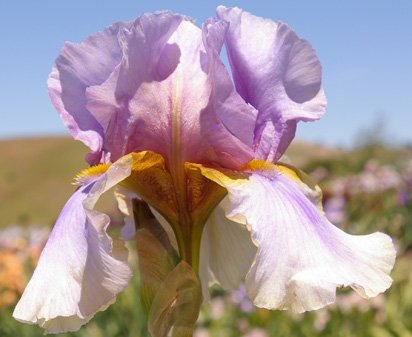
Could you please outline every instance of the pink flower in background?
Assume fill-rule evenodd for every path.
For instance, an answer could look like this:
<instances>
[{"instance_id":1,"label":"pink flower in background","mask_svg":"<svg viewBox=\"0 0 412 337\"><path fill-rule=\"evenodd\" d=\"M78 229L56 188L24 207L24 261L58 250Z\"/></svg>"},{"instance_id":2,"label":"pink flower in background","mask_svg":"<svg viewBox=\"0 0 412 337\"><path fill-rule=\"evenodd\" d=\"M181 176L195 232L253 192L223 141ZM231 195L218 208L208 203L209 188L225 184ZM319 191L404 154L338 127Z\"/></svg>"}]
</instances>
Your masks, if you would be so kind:
<instances>
[{"instance_id":1,"label":"pink flower in background","mask_svg":"<svg viewBox=\"0 0 412 337\"><path fill-rule=\"evenodd\" d=\"M339 224L345 221L347 217L346 214L346 205L347 203L345 197L340 195L335 195L327 200L324 204L324 210L326 215L329 220L335 223Z\"/></svg>"},{"instance_id":2,"label":"pink flower in background","mask_svg":"<svg viewBox=\"0 0 412 337\"><path fill-rule=\"evenodd\" d=\"M263 329L255 328L253 329L246 334L242 336L244 337L268 337L268 335Z\"/></svg>"},{"instance_id":3,"label":"pink flower in background","mask_svg":"<svg viewBox=\"0 0 412 337\"><path fill-rule=\"evenodd\" d=\"M250 300L247 295L247 290L244 284L242 283L239 288L234 290L231 295L231 298L234 303L237 304L240 310L245 313L251 313L255 308Z\"/></svg>"},{"instance_id":4,"label":"pink flower in background","mask_svg":"<svg viewBox=\"0 0 412 337\"><path fill-rule=\"evenodd\" d=\"M294 137L298 121L314 121L324 114L326 102L321 83L321 67L315 52L308 42L299 38L287 25L254 16L237 8L218 7L216 17L206 21L200 29L184 16L167 12L146 14L129 23L117 23L79 44L66 43L57 59L48 82L51 99L73 137L90 147L87 163L98 166L87 169L78 176L79 187L62 210L32 278L14 312L14 317L21 321L38 324L49 332L72 331L89 321L97 311L104 310L127 285L131 276L126 250L120 239L113 239L105 232L110 221L108 216L96 210L95 206L101 195L113 187L119 186L128 193L125 197L136 196L148 203L160 223L171 232L177 244L180 258L190 264L200 277L206 299L208 283L216 281L226 289L237 288L245 277L246 293L256 306L273 309L290 309L297 312L317 309L335 301L336 287L351 286L365 298L374 296L390 287L391 279L388 275L394 263L395 253L391 239L382 233L359 236L348 235L330 223L320 207L320 190L304 174L292 167L277 162ZM224 45L228 53L233 79L219 56Z\"/></svg>"}]
</instances>

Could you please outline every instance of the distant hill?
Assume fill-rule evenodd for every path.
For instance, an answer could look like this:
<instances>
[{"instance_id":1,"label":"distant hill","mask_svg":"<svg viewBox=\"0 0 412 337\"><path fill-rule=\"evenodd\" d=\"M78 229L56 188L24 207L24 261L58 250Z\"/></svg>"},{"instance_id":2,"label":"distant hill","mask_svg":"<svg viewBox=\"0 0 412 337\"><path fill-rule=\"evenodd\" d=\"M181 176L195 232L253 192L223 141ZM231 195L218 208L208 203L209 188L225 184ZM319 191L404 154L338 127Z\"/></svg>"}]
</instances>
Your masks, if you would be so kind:
<instances>
[{"instance_id":1,"label":"distant hill","mask_svg":"<svg viewBox=\"0 0 412 337\"><path fill-rule=\"evenodd\" d=\"M12 224L28 225L26 224L51 225L63 205L75 188L71 183L73 175L84 167L83 155L87 149L80 143L67 138L59 138L34 138L0 141L0 156L1 160L0 171L0 227Z\"/></svg>"},{"instance_id":2,"label":"distant hill","mask_svg":"<svg viewBox=\"0 0 412 337\"><path fill-rule=\"evenodd\" d=\"M11 224L26 225L44 225L51 226L54 222L64 204L76 188L72 184L73 176L85 167L84 156L88 150L82 143L63 137L51 137L49 138L32 138L0 141L0 228ZM288 151L288 155L296 166L301 167L310 160L328 158L339 153L339 151L323 146L313 144L294 142Z\"/></svg>"}]
</instances>

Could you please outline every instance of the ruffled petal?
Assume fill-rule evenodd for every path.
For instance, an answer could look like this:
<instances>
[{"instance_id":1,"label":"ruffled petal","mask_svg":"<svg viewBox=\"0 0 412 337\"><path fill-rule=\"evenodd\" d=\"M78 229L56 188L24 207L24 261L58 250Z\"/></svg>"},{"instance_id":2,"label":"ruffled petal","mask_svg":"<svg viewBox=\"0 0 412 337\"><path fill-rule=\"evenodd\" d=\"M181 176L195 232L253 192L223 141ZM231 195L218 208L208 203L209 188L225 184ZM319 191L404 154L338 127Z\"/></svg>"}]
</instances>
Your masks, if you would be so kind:
<instances>
[{"instance_id":1,"label":"ruffled petal","mask_svg":"<svg viewBox=\"0 0 412 337\"><path fill-rule=\"evenodd\" d=\"M226 8L220 5L217 9L218 18L226 20L230 25L225 42L233 75L237 90L244 99L258 110L258 115L254 133L254 142L256 149L257 158L270 161L279 159L294 136L297 122L301 120L308 121L319 119L325 112L326 100L321 84L321 67L315 52L308 42L299 38L287 25L258 17L252 15L237 8Z\"/></svg>"},{"instance_id":2,"label":"ruffled petal","mask_svg":"<svg viewBox=\"0 0 412 337\"><path fill-rule=\"evenodd\" d=\"M248 294L257 306L273 309L290 309L297 312L317 309L333 302L336 296L335 292L337 287L350 286L365 298L373 297L387 289L392 281L388 275L394 265L395 251L392 241L387 235L380 233L356 236L347 234L330 223L314 202L306 198L307 191L301 191L301 181L292 173L272 164L271 167L264 166L259 170L246 171L244 176L232 172L224 174L216 170L202 168L203 175L227 188L229 201L225 206L226 216L233 221L246 225L250 229L253 241L258 245L258 251L253 264L246 277L246 283Z\"/></svg>"},{"instance_id":3,"label":"ruffled petal","mask_svg":"<svg viewBox=\"0 0 412 337\"><path fill-rule=\"evenodd\" d=\"M118 38L119 31L129 26L129 23L116 23L101 32L87 38L84 42L77 44L67 42L64 46L48 79L49 94L54 105L72 136L76 139L81 141L93 151L88 158L90 164L95 164L99 162L103 145L104 135L100 121L91 114L86 107L86 87L103 83L121 61L122 54Z\"/></svg>"},{"instance_id":4,"label":"ruffled petal","mask_svg":"<svg viewBox=\"0 0 412 337\"><path fill-rule=\"evenodd\" d=\"M130 157L113 164L104 174L78 189L65 205L59 217L39 260L37 267L33 275L13 313L13 317L20 321L37 324L44 328L46 333L53 333L77 330L82 325L88 322L97 311L103 310L115 300L116 295L126 287L131 276L131 271L127 262L127 250L121 242L114 241L105 233L110 221L108 216L93 209L100 195L131 174L131 162Z\"/></svg>"},{"instance_id":5,"label":"ruffled petal","mask_svg":"<svg viewBox=\"0 0 412 337\"><path fill-rule=\"evenodd\" d=\"M231 79L219 57L227 24L220 21L208 21L202 31L189 20L179 15L166 12L144 15L136 21L132 28L123 30L120 37L123 51L123 59L120 65L104 83L87 89L87 107L92 114L102 120L112 160L132 151L150 150L163 156L170 166L181 165L185 162L218 162L225 166L236 167L249 161L252 157L253 130L256 114L235 91Z\"/></svg>"}]
</instances>

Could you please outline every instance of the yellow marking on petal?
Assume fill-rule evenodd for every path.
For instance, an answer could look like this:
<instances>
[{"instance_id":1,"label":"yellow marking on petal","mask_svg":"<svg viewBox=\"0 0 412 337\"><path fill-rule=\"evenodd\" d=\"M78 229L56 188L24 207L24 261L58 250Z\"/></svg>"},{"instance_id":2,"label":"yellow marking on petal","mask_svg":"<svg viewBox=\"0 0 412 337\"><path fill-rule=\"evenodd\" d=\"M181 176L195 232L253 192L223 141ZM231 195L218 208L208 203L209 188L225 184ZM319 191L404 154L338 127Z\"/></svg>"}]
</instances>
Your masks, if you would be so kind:
<instances>
[{"instance_id":1,"label":"yellow marking on petal","mask_svg":"<svg viewBox=\"0 0 412 337\"><path fill-rule=\"evenodd\" d=\"M121 186L137 194L149 204L160 212L172 225L177 224L178 216L178 210L175 192L171 176L166 168L164 158L160 155L150 151L145 151L137 153L131 153L132 161L132 172L130 176L120 183Z\"/></svg>"},{"instance_id":2,"label":"yellow marking on petal","mask_svg":"<svg viewBox=\"0 0 412 337\"><path fill-rule=\"evenodd\" d=\"M185 170L187 185L186 184L187 192L187 204L192 223L191 228L191 245L193 266L194 270L198 271L198 262L200 258L200 244L204 226L211 213L224 197L227 193L226 189L203 175L200 168L200 165L186 162L185 165Z\"/></svg>"},{"instance_id":3,"label":"yellow marking on petal","mask_svg":"<svg viewBox=\"0 0 412 337\"><path fill-rule=\"evenodd\" d=\"M198 266L200 242L204 226L210 214L226 194L226 189L204 177L195 164L185 163L182 168L182 175L178 178L184 182L176 186L175 172L171 172L173 165L170 169L166 166L164 158L160 155L149 151L128 154L132 159L132 168L130 176L123 181L119 185L135 193L151 206L155 208L170 224L176 236L179 247L181 258L191 262L195 271ZM186 213L183 219L182 214L183 207Z\"/></svg>"},{"instance_id":4,"label":"yellow marking on petal","mask_svg":"<svg viewBox=\"0 0 412 337\"><path fill-rule=\"evenodd\" d=\"M255 159L244 165L243 170L262 171L268 171L273 172L274 168L277 165L275 164L266 162L266 161Z\"/></svg>"},{"instance_id":5,"label":"yellow marking on petal","mask_svg":"<svg viewBox=\"0 0 412 337\"><path fill-rule=\"evenodd\" d=\"M253 160L246 165L242 168L247 171L249 170L253 171L268 172L277 172L288 176L289 178L297 183L301 184L303 183L307 185L312 189L315 189L319 188L316 183L313 182L310 177L300 170L291 165L283 163L277 163L275 164L266 162L262 160Z\"/></svg>"},{"instance_id":6,"label":"yellow marking on petal","mask_svg":"<svg viewBox=\"0 0 412 337\"><path fill-rule=\"evenodd\" d=\"M203 175L199 164L188 163L185 163L185 168L187 179L187 193L188 205L191 216L195 224L200 223L204 224L211 213L227 193L226 189Z\"/></svg>"},{"instance_id":7,"label":"yellow marking on petal","mask_svg":"<svg viewBox=\"0 0 412 337\"><path fill-rule=\"evenodd\" d=\"M275 164L266 162L262 160L253 160L247 164L244 169L247 170L265 172L277 172L286 176L291 180L297 184L302 191L306 196L308 198L323 212L322 201L323 196L320 187L314 182L311 179L307 174L291 165L283 163L277 163Z\"/></svg>"},{"instance_id":8,"label":"yellow marking on petal","mask_svg":"<svg viewBox=\"0 0 412 337\"><path fill-rule=\"evenodd\" d=\"M205 177L215 182L225 188L229 186L238 187L247 183L249 175L255 173L280 174L284 175L299 186L303 193L317 206L319 210L323 211L322 204L322 192L319 186L310 179L304 172L293 167L293 166L282 163L277 163L275 164L266 162L262 160L253 160L243 167L241 172L238 172L225 169L216 169L204 167L201 165L197 165Z\"/></svg>"},{"instance_id":9,"label":"yellow marking on petal","mask_svg":"<svg viewBox=\"0 0 412 337\"><path fill-rule=\"evenodd\" d=\"M253 160L246 165L242 168L246 171L251 171L264 172L273 173L277 172L288 176L292 180L300 184L301 180L299 171L292 166L281 163L274 164L266 162L262 160Z\"/></svg>"},{"instance_id":10,"label":"yellow marking on petal","mask_svg":"<svg viewBox=\"0 0 412 337\"><path fill-rule=\"evenodd\" d=\"M83 185L88 182L91 178L97 177L105 173L111 165L112 164L100 164L98 165L92 166L85 169L80 172L74 177L74 181L73 184L76 185Z\"/></svg>"},{"instance_id":11,"label":"yellow marking on petal","mask_svg":"<svg viewBox=\"0 0 412 337\"><path fill-rule=\"evenodd\" d=\"M246 183L249 175L247 173L239 171L234 171L226 169L221 168L217 169L206 167L200 164L191 164L191 166L199 169L202 175L220 185L225 188L230 185L232 186L239 185Z\"/></svg>"}]
</instances>

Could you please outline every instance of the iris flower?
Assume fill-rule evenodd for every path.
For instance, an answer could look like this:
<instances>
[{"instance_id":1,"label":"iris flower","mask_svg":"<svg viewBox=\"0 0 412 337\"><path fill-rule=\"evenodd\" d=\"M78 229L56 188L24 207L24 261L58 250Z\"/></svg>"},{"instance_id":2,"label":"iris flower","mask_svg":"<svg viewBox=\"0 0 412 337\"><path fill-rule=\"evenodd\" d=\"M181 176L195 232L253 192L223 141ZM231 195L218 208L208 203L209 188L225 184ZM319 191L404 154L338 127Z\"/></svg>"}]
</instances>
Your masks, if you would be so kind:
<instances>
[{"instance_id":1,"label":"iris flower","mask_svg":"<svg viewBox=\"0 0 412 337\"><path fill-rule=\"evenodd\" d=\"M136 199L146 203L176 245L180 259L186 262L200 279L206 300L208 283L217 282L225 289L236 288L244 280L248 295L256 306L271 309L288 309L298 312L317 309L335 301L336 287L350 286L363 297L370 298L386 290L392 282L389 273L394 264L395 252L391 239L383 233L355 236L347 234L329 222L321 208L321 191L301 171L278 161L294 137L298 121L315 121L325 113L326 100L321 83L321 66L314 50L308 42L300 38L285 24L254 16L237 8L218 7L216 17L207 20L200 29L187 17L165 11L142 15L134 21L116 23L79 44L65 43L47 82L51 100L74 139L82 141L92 151L85 157L90 167L77 176L78 188L63 208L39 260L38 265L14 312L14 317L20 321L38 324L49 333L75 330L90 320L95 313L106 308L127 285L131 277L124 240L108 236L109 217L95 209L98 198L112 188L117 186L127 204ZM224 45L231 66L229 72L220 56Z\"/></svg>"}]
</instances>

